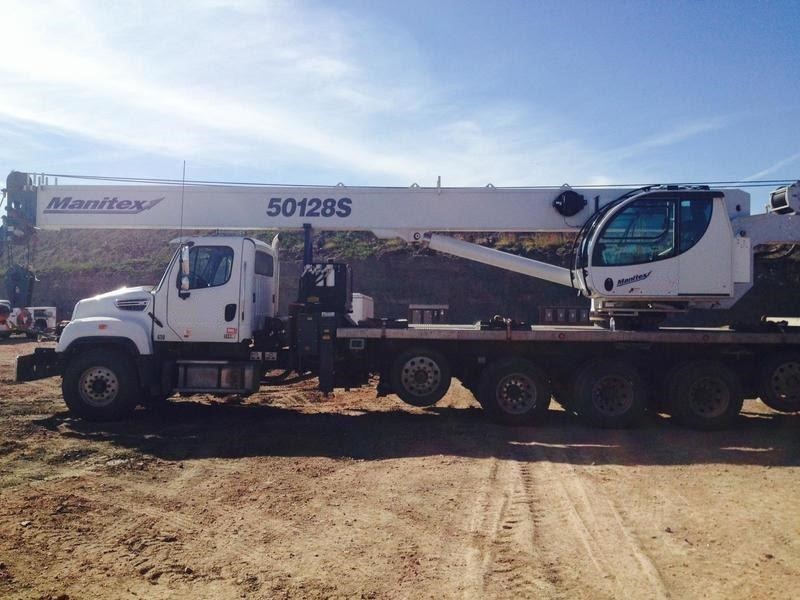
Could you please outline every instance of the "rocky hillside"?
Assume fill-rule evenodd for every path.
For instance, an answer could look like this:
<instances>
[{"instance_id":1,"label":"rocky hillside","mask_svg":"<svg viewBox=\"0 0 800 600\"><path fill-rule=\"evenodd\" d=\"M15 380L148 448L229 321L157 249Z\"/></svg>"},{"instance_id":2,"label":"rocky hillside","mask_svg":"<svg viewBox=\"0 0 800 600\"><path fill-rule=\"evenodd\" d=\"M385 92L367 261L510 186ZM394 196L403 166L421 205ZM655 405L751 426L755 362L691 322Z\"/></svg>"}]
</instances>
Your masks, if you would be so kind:
<instances>
[{"instance_id":1,"label":"rocky hillside","mask_svg":"<svg viewBox=\"0 0 800 600\"><path fill-rule=\"evenodd\" d=\"M572 290L513 273L409 246L398 240L380 240L365 233L338 233L318 235L315 250L319 258L345 261L352 265L356 290L375 297L376 313L386 316L405 316L409 303L444 303L450 305L452 322L469 322L499 314L530 321L536 321L539 305L582 306L586 304ZM167 242L177 236L177 232L153 231L44 231L39 234L34 266L38 277L34 298L36 304L56 305L63 316L68 317L77 299L126 285L157 284L173 250ZM787 258L762 258L757 261L757 287L729 313L693 314L680 320L687 323L718 323L756 319L762 314L800 316L800 251ZM563 235L481 235L469 236L473 241L547 262L566 265L571 239ZM281 234L282 307L294 299L303 239L297 234ZM273 234L261 233L256 236L270 241Z\"/></svg>"}]
</instances>

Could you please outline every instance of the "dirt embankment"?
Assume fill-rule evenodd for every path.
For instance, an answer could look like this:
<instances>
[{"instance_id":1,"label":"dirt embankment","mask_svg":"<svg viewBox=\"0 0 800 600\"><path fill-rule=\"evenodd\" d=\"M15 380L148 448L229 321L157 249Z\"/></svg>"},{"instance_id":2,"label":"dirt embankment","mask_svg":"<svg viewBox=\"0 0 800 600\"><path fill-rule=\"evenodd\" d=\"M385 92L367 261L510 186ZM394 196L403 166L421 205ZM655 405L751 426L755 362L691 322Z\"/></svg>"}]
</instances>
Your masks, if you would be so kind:
<instances>
[{"instance_id":1,"label":"dirt embankment","mask_svg":"<svg viewBox=\"0 0 800 600\"><path fill-rule=\"evenodd\" d=\"M498 314L530 322L537 322L539 306L587 306L574 290L489 266L377 239L367 234L331 234L318 237L318 258L346 261L353 267L354 289L374 297L376 313L381 316L406 317L410 303L441 303L449 305L451 322L469 323ZM127 285L156 285L171 254L167 241L178 236L177 232L148 231L63 231L41 233L35 263L40 280L35 287L34 304L57 306L62 318L68 318L77 300ZM800 316L800 251L787 258L758 260L756 266L756 286L732 311L698 311L675 318L671 324L710 325L740 322L757 322L761 315ZM509 239L488 234L476 241L523 253L531 258L565 266L569 263L570 240L553 237ZM280 301L283 315L289 303L296 300L302 243L296 234L282 237Z\"/></svg>"},{"instance_id":2,"label":"dirt embankment","mask_svg":"<svg viewBox=\"0 0 800 600\"><path fill-rule=\"evenodd\" d=\"M525 276L431 252L379 240L367 234L343 234L338 237L320 236L316 250L319 260L333 259L348 262L353 268L354 290L373 296L378 314L383 316L406 317L410 303L442 303L451 305L451 319L455 322L472 322L498 313L527 321L535 320L539 305L575 305L580 302L571 290ZM74 305L79 299L127 285L154 285L158 283L171 254L166 241L177 237L178 232L142 231L64 231L41 233L35 263L39 280L35 287L34 304L56 305L64 319L69 317ZM302 268L297 236L288 236L281 244L281 273L280 302L285 315L287 305L296 300L298 279ZM542 261L563 262L566 254L553 245L529 251Z\"/></svg>"},{"instance_id":3,"label":"dirt embankment","mask_svg":"<svg viewBox=\"0 0 800 600\"><path fill-rule=\"evenodd\" d=\"M244 401L185 398L160 415L144 411L122 424L92 424L69 418L59 397L58 379L19 385L10 383L12 358L33 344L21 343L0 346L0 598L62 597L341 598L794 598L800 573L800 453L798 416L773 414L752 400L734 429L724 432L695 432L677 428L660 416L652 416L639 430L603 431L585 428L567 413L553 409L547 424L533 428L506 428L488 424L468 393L457 384L436 408L412 409L392 398L376 399L371 388L323 399L309 383L264 391Z\"/></svg>"}]
</instances>

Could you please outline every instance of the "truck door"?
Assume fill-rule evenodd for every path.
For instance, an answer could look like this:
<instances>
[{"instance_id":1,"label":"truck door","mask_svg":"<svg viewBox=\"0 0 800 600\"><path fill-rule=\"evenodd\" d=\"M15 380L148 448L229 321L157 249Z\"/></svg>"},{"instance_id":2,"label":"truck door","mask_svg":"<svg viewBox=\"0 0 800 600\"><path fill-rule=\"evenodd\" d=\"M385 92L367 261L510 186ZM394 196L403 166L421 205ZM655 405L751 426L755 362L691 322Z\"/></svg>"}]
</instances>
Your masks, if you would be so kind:
<instances>
[{"instance_id":1,"label":"truck door","mask_svg":"<svg viewBox=\"0 0 800 600\"><path fill-rule=\"evenodd\" d=\"M676 200L664 198L644 198L633 202L610 216L594 244L589 275L592 289L603 296L617 298L642 296L649 297L675 296L678 292L679 260L678 256Z\"/></svg>"},{"instance_id":2,"label":"truck door","mask_svg":"<svg viewBox=\"0 0 800 600\"><path fill-rule=\"evenodd\" d=\"M680 218L680 282L679 293L683 296L730 296L733 292L733 232L723 197L716 198L704 198L682 199L679 204Z\"/></svg>"},{"instance_id":3,"label":"truck door","mask_svg":"<svg viewBox=\"0 0 800 600\"><path fill-rule=\"evenodd\" d=\"M218 243L204 240L189 249L189 285L187 290L181 290L180 262L175 261L171 281L164 282L169 288L167 299L167 322L174 335L186 342L239 342L240 288L242 243L226 243L223 239Z\"/></svg>"}]
</instances>

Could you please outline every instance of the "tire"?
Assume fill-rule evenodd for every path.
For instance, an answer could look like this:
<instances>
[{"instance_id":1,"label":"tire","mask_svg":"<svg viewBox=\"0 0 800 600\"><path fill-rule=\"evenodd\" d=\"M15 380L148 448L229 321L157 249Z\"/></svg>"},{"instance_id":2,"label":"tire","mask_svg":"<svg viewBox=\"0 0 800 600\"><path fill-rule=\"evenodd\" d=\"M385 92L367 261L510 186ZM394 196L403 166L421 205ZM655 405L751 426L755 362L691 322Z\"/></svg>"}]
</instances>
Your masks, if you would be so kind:
<instances>
[{"instance_id":1,"label":"tire","mask_svg":"<svg viewBox=\"0 0 800 600\"><path fill-rule=\"evenodd\" d=\"M572 396L575 410L581 419L591 426L605 428L623 428L633 426L641 420L647 408L647 396L645 382L636 368L620 360L597 360L584 365L579 371L575 382Z\"/></svg>"},{"instance_id":2,"label":"tire","mask_svg":"<svg viewBox=\"0 0 800 600\"><path fill-rule=\"evenodd\" d=\"M743 406L743 394L741 384L735 373L722 363L711 361L699 361L687 363L675 369L669 382L668 400L672 417L687 427L706 430L719 429L729 426L737 417Z\"/></svg>"},{"instance_id":3,"label":"tire","mask_svg":"<svg viewBox=\"0 0 800 600\"><path fill-rule=\"evenodd\" d=\"M764 404L776 411L780 412L791 413L800 411L800 353L787 353L785 354L775 354L768 357L760 367L759 376L759 397Z\"/></svg>"},{"instance_id":4,"label":"tire","mask_svg":"<svg viewBox=\"0 0 800 600\"><path fill-rule=\"evenodd\" d=\"M521 358L512 357L497 360L489 365L481 375L477 397L483 409L492 420L507 425L520 426L536 424L544 419L550 404L552 392L545 373L533 363Z\"/></svg>"},{"instance_id":5,"label":"tire","mask_svg":"<svg viewBox=\"0 0 800 600\"><path fill-rule=\"evenodd\" d=\"M113 348L95 348L76 355L66 364L62 384L62 391L65 402L72 413L88 420L103 421L118 420L130 415L140 398L138 380L134 364L130 357L125 353Z\"/></svg>"},{"instance_id":6,"label":"tire","mask_svg":"<svg viewBox=\"0 0 800 600\"><path fill-rule=\"evenodd\" d=\"M399 354L393 362L390 374L392 390L400 399L408 404L419 407L431 406L440 400L448 391L451 381L451 372L448 360L440 353L429 348L420 347L407 350Z\"/></svg>"}]
</instances>

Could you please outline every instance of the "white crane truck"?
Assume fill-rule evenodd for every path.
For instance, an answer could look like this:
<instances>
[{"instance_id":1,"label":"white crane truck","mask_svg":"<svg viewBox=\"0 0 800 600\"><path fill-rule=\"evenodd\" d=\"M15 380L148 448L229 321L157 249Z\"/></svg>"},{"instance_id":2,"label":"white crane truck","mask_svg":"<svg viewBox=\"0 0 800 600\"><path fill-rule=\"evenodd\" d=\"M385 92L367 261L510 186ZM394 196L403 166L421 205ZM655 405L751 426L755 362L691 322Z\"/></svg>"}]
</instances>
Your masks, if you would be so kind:
<instances>
[{"instance_id":1,"label":"white crane truck","mask_svg":"<svg viewBox=\"0 0 800 600\"><path fill-rule=\"evenodd\" d=\"M506 424L530 424L544 417L552 397L598 427L633 425L649 407L659 407L687 426L710 429L728 424L740 411L744 397L758 397L778 411L800 411L800 329L783 322L767 322L745 330L659 328L665 314L697 308L725 309L736 303L753 285L754 248L759 244L800 242L800 182L775 189L765 213L750 215L750 196L742 190L673 185L628 189L551 187L545 188L348 187L215 185L202 182L53 186L22 173L11 173L6 186L10 204L35 217L35 228L125 228L207 230L304 230L306 245L298 298L283 316L278 314L279 269L277 236L271 245L240 234L183 237L158 286L126 288L79 301L55 349L41 348L17 361L17 378L20 382L61 374L64 399L72 412L87 419L120 419L139 405L156 403L175 393L250 394L291 374L318 377L322 392L364 385L377 374L379 394L394 393L412 405L430 406L443 397L455 376L471 391L491 418ZM351 274L346 264L313 261L313 230L367 230L382 238L398 237L440 251L571 287L591 301L591 316L599 324L587 327L528 326L500 319L473 325L415 327L392 319L351 319ZM447 236L447 232L506 232L570 231L577 234L570 268L537 262Z\"/></svg>"}]
</instances>

